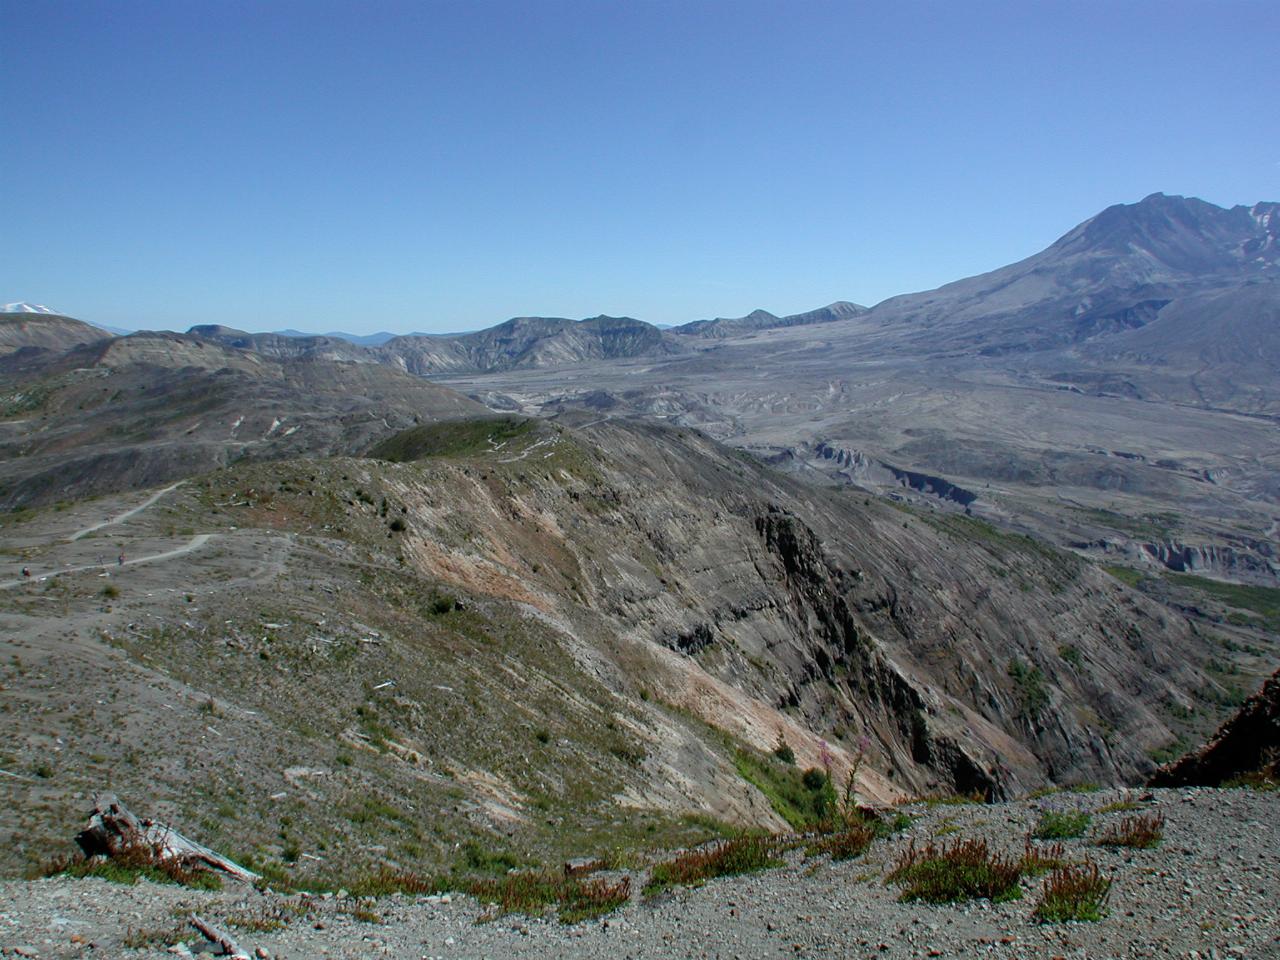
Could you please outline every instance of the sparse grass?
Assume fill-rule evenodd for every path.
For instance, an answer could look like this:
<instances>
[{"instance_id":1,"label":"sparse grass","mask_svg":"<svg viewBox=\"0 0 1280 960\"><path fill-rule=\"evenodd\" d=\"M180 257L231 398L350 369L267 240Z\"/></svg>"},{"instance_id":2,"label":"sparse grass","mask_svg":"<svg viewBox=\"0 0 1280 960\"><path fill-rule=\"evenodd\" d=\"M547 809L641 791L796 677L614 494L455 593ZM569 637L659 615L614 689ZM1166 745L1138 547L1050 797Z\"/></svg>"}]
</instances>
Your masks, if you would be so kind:
<instances>
[{"instance_id":1,"label":"sparse grass","mask_svg":"<svg viewBox=\"0 0 1280 960\"><path fill-rule=\"evenodd\" d=\"M1154 763L1163 766L1176 760L1186 754L1191 747L1191 743L1183 735L1179 735L1175 740L1166 745L1148 750L1148 754Z\"/></svg>"},{"instance_id":2,"label":"sparse grass","mask_svg":"<svg viewBox=\"0 0 1280 960\"><path fill-rule=\"evenodd\" d=\"M1034 839L1066 839L1080 837L1085 833L1091 820L1091 814L1087 811L1057 811L1049 810L1042 812L1038 821L1031 834Z\"/></svg>"},{"instance_id":3,"label":"sparse grass","mask_svg":"<svg viewBox=\"0 0 1280 960\"><path fill-rule=\"evenodd\" d=\"M1039 788L1025 795L1027 799L1039 799L1063 792L1063 788L1055 785Z\"/></svg>"},{"instance_id":4,"label":"sparse grass","mask_svg":"<svg viewBox=\"0 0 1280 960\"><path fill-rule=\"evenodd\" d=\"M571 924L603 916L618 909L631 899L631 877L624 877L612 882L602 878L572 882L567 885L567 891L561 902L559 917L562 923Z\"/></svg>"},{"instance_id":5,"label":"sparse grass","mask_svg":"<svg viewBox=\"0 0 1280 960\"><path fill-rule=\"evenodd\" d=\"M1117 812L1127 812L1142 809L1142 805L1131 799L1129 795L1125 794L1118 800L1100 807L1096 812L1099 815Z\"/></svg>"},{"instance_id":6,"label":"sparse grass","mask_svg":"<svg viewBox=\"0 0 1280 960\"><path fill-rule=\"evenodd\" d=\"M128 950L136 950L171 947L187 938L190 934L189 928L184 924L176 924L168 926L153 928L129 928L121 940L121 945Z\"/></svg>"},{"instance_id":7,"label":"sparse grass","mask_svg":"<svg viewBox=\"0 0 1280 960\"><path fill-rule=\"evenodd\" d=\"M1023 855L1020 862L1024 876L1037 876L1065 865L1065 847L1060 843L1049 844L1042 846L1036 846L1028 839L1025 843Z\"/></svg>"},{"instance_id":8,"label":"sparse grass","mask_svg":"<svg viewBox=\"0 0 1280 960\"><path fill-rule=\"evenodd\" d=\"M960 840L950 845L935 846L932 842L921 850L912 842L900 857L886 881L902 887L901 900L935 903L950 903L985 898L997 903L1021 898L1022 894L1020 883L1022 868L1021 862L991 852L985 840Z\"/></svg>"},{"instance_id":9,"label":"sparse grass","mask_svg":"<svg viewBox=\"0 0 1280 960\"><path fill-rule=\"evenodd\" d=\"M521 864L519 859L509 851L494 851L486 848L476 841L469 841L463 845L454 870L461 873L505 874L517 869Z\"/></svg>"},{"instance_id":10,"label":"sparse grass","mask_svg":"<svg viewBox=\"0 0 1280 960\"><path fill-rule=\"evenodd\" d=\"M506 913L542 914L550 907L557 906L560 919L565 923L573 923L607 914L619 908L631 898L631 881L628 876L612 882L602 878L586 880L565 877L562 873L545 870L513 873L501 878L474 880L464 884L464 890L482 901L496 906L497 912L482 919L490 919Z\"/></svg>"},{"instance_id":11,"label":"sparse grass","mask_svg":"<svg viewBox=\"0 0 1280 960\"><path fill-rule=\"evenodd\" d=\"M426 895L443 893L457 888L457 883L446 877L431 875L423 875L384 866L381 870L361 877L350 886L351 895L359 897L377 897L397 894Z\"/></svg>"},{"instance_id":12,"label":"sparse grass","mask_svg":"<svg viewBox=\"0 0 1280 960\"><path fill-rule=\"evenodd\" d=\"M1052 923L1071 921L1097 922L1106 915L1106 906L1113 880L1102 875L1096 863L1086 862L1082 864L1060 866L1053 870L1046 881L1033 914L1039 922Z\"/></svg>"},{"instance_id":13,"label":"sparse grass","mask_svg":"<svg viewBox=\"0 0 1280 960\"><path fill-rule=\"evenodd\" d=\"M1280 763L1274 760L1259 770L1240 775L1224 782L1222 786L1228 788L1242 788L1265 792L1275 791L1280 788Z\"/></svg>"},{"instance_id":14,"label":"sparse grass","mask_svg":"<svg viewBox=\"0 0 1280 960\"><path fill-rule=\"evenodd\" d=\"M1163 838L1163 829L1166 819L1160 814L1126 817L1120 823L1111 825L1096 841L1098 846L1148 849L1156 847Z\"/></svg>"},{"instance_id":15,"label":"sparse grass","mask_svg":"<svg viewBox=\"0 0 1280 960\"><path fill-rule=\"evenodd\" d=\"M712 878L742 874L784 865L779 856L779 841L774 837L748 836L717 843L699 850L689 851L655 865L644 889L645 895L653 895L675 885L699 885Z\"/></svg>"},{"instance_id":16,"label":"sparse grass","mask_svg":"<svg viewBox=\"0 0 1280 960\"><path fill-rule=\"evenodd\" d=\"M190 857L163 857L158 848L142 844L122 849L111 857L86 858L81 855L52 861L41 871L44 876L63 875L74 877L95 877L116 883L133 884L143 879L158 883L176 884L196 889L217 890L222 888L221 878Z\"/></svg>"},{"instance_id":17,"label":"sparse grass","mask_svg":"<svg viewBox=\"0 0 1280 960\"><path fill-rule=\"evenodd\" d=\"M874 823L862 823L849 826L842 830L827 835L810 843L806 848L806 854L811 856L828 855L832 861L842 861L852 859L862 854L879 834Z\"/></svg>"},{"instance_id":18,"label":"sparse grass","mask_svg":"<svg viewBox=\"0 0 1280 960\"><path fill-rule=\"evenodd\" d=\"M297 917L297 913L289 910L286 906L271 904L264 904L254 908L237 911L228 914L226 921L229 926L252 933L265 933L274 932L285 928L289 922Z\"/></svg>"}]
</instances>

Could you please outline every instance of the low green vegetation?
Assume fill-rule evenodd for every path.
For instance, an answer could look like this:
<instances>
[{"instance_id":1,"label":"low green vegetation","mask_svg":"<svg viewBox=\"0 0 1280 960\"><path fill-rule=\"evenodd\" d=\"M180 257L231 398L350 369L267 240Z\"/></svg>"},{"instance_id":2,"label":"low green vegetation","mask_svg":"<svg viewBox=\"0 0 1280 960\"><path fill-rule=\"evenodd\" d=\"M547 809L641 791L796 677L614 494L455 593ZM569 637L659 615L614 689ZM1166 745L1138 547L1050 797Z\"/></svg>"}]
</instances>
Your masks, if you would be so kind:
<instances>
[{"instance_id":1,"label":"low green vegetation","mask_svg":"<svg viewBox=\"0 0 1280 960\"><path fill-rule=\"evenodd\" d=\"M1049 694L1044 673L1038 666L1029 666L1016 656L1007 666L1007 673L1013 682L1020 715L1030 719L1036 719L1049 703Z\"/></svg>"},{"instance_id":2,"label":"low green vegetation","mask_svg":"<svg viewBox=\"0 0 1280 960\"><path fill-rule=\"evenodd\" d=\"M164 857L158 849L145 845L135 845L120 850L110 857L92 857L77 856L53 861L40 872L47 876L94 877L116 883L135 885L140 879L156 883L181 885L195 889L218 890L222 887L221 878L192 858Z\"/></svg>"},{"instance_id":3,"label":"low green vegetation","mask_svg":"<svg viewBox=\"0 0 1280 960\"><path fill-rule=\"evenodd\" d=\"M505 872L495 876L425 875L389 868L385 868L352 884L349 892L356 898L373 898L399 894L428 895L454 891L467 893L484 903L492 905L496 910L480 919L489 921L505 913L521 913L536 917L554 908L563 923L573 923L607 914L621 907L631 897L631 880L628 876L616 880L570 877L561 872L540 869ZM479 857L481 868L497 866L501 862ZM467 862L476 863L478 858L469 858Z\"/></svg>"},{"instance_id":4,"label":"low green vegetation","mask_svg":"<svg viewBox=\"0 0 1280 960\"><path fill-rule=\"evenodd\" d=\"M813 842L806 847L806 853L810 856L828 855L835 862L852 859L862 854L876 837L873 827L855 827L832 834Z\"/></svg>"},{"instance_id":5,"label":"low green vegetation","mask_svg":"<svg viewBox=\"0 0 1280 960\"><path fill-rule=\"evenodd\" d=\"M775 811L795 830L803 831L815 828L835 812L837 798L826 772L815 767L801 773L795 766L773 757L744 747L736 751L734 759L736 769L741 776L764 794Z\"/></svg>"},{"instance_id":6,"label":"low green vegetation","mask_svg":"<svg viewBox=\"0 0 1280 960\"><path fill-rule=\"evenodd\" d=\"M535 421L521 417L499 416L424 424L405 430L379 443L368 451L368 457L396 462L408 462L429 457L463 457L486 453L529 434L536 426Z\"/></svg>"},{"instance_id":7,"label":"low green vegetation","mask_svg":"<svg viewBox=\"0 0 1280 960\"><path fill-rule=\"evenodd\" d=\"M1169 573L1165 578L1172 583L1204 593L1226 606L1254 615L1256 625L1271 631L1280 631L1280 588L1225 583L1189 574Z\"/></svg>"},{"instance_id":8,"label":"low green vegetation","mask_svg":"<svg viewBox=\"0 0 1280 960\"><path fill-rule=\"evenodd\" d=\"M1063 811L1047 810L1042 812L1038 821L1031 834L1034 839L1067 839L1083 836L1091 820L1091 814L1086 811Z\"/></svg>"},{"instance_id":9,"label":"low green vegetation","mask_svg":"<svg viewBox=\"0 0 1280 960\"><path fill-rule=\"evenodd\" d=\"M765 836L744 836L680 854L673 858L654 865L644 891L646 895L654 895L676 885L695 886L714 878L748 873L784 865L780 858L781 846L777 838Z\"/></svg>"},{"instance_id":10,"label":"low green vegetation","mask_svg":"<svg viewBox=\"0 0 1280 960\"><path fill-rule=\"evenodd\" d=\"M1023 874L1027 876L1037 876L1059 868L1066 863L1065 854L1065 849L1062 842L1042 845L1033 844L1029 837L1024 846L1024 852L1020 862Z\"/></svg>"},{"instance_id":11,"label":"low green vegetation","mask_svg":"<svg viewBox=\"0 0 1280 960\"><path fill-rule=\"evenodd\" d=\"M616 881L573 878L550 870L517 872L495 879L472 881L463 888L482 902L492 904L497 910L485 920L509 913L538 915L554 907L562 923L573 923L607 914L619 908L631 898L631 881L628 876Z\"/></svg>"},{"instance_id":12,"label":"low green vegetation","mask_svg":"<svg viewBox=\"0 0 1280 960\"><path fill-rule=\"evenodd\" d=\"M1122 582L1131 587L1137 587L1140 582L1145 578L1145 574L1132 568L1118 565L1105 565L1101 568L1114 578Z\"/></svg>"},{"instance_id":13,"label":"low green vegetation","mask_svg":"<svg viewBox=\"0 0 1280 960\"><path fill-rule=\"evenodd\" d=\"M1141 804L1130 799L1126 796L1121 799L1105 805L1099 808L1096 812L1100 815L1117 812L1126 812L1141 809Z\"/></svg>"},{"instance_id":14,"label":"low green vegetation","mask_svg":"<svg viewBox=\"0 0 1280 960\"><path fill-rule=\"evenodd\" d=\"M1054 870L1045 882L1040 899L1032 915L1041 922L1054 923L1072 921L1095 922L1106 916L1106 907L1112 884L1111 879L1102 875L1097 865L1087 862L1082 864L1064 865Z\"/></svg>"},{"instance_id":15,"label":"low green vegetation","mask_svg":"<svg viewBox=\"0 0 1280 960\"><path fill-rule=\"evenodd\" d=\"M985 840L958 840L952 844L939 846L932 843L918 849L912 841L885 881L902 887L901 900L934 903L950 903L978 899L986 899L999 903L1022 897L1020 881L1023 871L1020 861L991 852Z\"/></svg>"},{"instance_id":16,"label":"low green vegetation","mask_svg":"<svg viewBox=\"0 0 1280 960\"><path fill-rule=\"evenodd\" d=\"M1117 848L1150 849L1159 845L1163 837L1165 818L1159 814L1129 817L1107 828L1097 839L1096 845Z\"/></svg>"}]
</instances>

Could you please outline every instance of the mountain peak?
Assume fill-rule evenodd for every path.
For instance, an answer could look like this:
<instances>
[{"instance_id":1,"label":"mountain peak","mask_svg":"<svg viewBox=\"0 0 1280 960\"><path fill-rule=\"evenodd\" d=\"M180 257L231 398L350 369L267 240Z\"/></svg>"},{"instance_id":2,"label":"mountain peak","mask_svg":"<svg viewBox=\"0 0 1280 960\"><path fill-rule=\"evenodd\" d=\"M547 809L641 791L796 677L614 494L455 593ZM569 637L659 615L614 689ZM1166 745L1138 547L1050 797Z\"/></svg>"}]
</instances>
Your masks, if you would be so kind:
<instances>
[{"instance_id":1,"label":"mountain peak","mask_svg":"<svg viewBox=\"0 0 1280 960\"><path fill-rule=\"evenodd\" d=\"M25 302L15 302L3 305L0 309L0 313L26 313L56 315L60 315L58 312L44 305Z\"/></svg>"}]
</instances>

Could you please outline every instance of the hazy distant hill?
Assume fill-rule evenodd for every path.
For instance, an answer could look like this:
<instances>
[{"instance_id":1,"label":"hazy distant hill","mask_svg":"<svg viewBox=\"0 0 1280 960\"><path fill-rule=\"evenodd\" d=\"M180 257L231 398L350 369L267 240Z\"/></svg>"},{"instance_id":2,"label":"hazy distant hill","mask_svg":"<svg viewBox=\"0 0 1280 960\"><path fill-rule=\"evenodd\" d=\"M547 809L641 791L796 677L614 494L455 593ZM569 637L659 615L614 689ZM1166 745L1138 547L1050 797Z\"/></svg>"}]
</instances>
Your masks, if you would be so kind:
<instances>
[{"instance_id":1,"label":"hazy distant hill","mask_svg":"<svg viewBox=\"0 0 1280 960\"><path fill-rule=\"evenodd\" d=\"M742 318L720 318L696 321L673 328L672 332L682 335L709 338L722 338L736 336L760 330L832 322L851 318L869 312L867 307L845 301L839 301L824 307L803 313L779 317L761 308Z\"/></svg>"}]
</instances>

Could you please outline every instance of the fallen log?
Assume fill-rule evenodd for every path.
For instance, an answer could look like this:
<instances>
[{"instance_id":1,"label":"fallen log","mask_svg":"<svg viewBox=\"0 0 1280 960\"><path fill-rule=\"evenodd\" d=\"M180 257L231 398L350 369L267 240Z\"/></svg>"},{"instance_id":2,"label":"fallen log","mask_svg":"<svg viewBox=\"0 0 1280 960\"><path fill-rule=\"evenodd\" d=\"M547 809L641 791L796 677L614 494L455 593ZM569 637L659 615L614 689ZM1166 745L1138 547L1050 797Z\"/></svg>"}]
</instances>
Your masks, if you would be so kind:
<instances>
[{"instance_id":1,"label":"fallen log","mask_svg":"<svg viewBox=\"0 0 1280 960\"><path fill-rule=\"evenodd\" d=\"M90 858L97 856L112 857L131 848L150 847L159 859L173 859L214 870L251 885L260 879L259 875L210 849L185 837L172 828L155 820L138 818L113 794L107 793L99 796L86 826L75 838L84 855Z\"/></svg>"},{"instance_id":2,"label":"fallen log","mask_svg":"<svg viewBox=\"0 0 1280 960\"><path fill-rule=\"evenodd\" d=\"M220 955L235 960L252 960L249 954L237 945L230 935L206 922L196 915L192 915L190 921L195 928L210 941L217 944L220 949Z\"/></svg>"}]
</instances>

